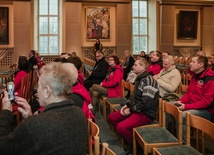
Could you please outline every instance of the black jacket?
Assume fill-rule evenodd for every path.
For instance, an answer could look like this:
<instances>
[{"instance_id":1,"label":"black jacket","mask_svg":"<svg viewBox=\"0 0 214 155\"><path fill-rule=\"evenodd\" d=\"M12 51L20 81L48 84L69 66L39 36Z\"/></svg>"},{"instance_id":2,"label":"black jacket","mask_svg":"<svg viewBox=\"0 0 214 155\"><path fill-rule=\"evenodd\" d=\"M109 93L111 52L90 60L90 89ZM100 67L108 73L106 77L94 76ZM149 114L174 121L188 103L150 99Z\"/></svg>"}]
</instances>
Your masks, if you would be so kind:
<instances>
[{"instance_id":1,"label":"black jacket","mask_svg":"<svg viewBox=\"0 0 214 155\"><path fill-rule=\"evenodd\" d=\"M20 123L13 131L13 126L14 120L12 112L5 110L1 111L0 116L0 154L3 155L66 155L86 155L87 133L87 125L85 117L82 111L79 107L74 106L71 101L62 101L64 102L53 103L45 107L44 111L37 115L30 116L26 119L20 122Z\"/></svg>"},{"instance_id":2,"label":"black jacket","mask_svg":"<svg viewBox=\"0 0 214 155\"><path fill-rule=\"evenodd\" d=\"M96 84L100 84L104 79L108 70L109 65L105 59L104 56L101 60L97 61L92 71L92 73L89 78L90 79L92 79L93 83Z\"/></svg>"},{"instance_id":3,"label":"black jacket","mask_svg":"<svg viewBox=\"0 0 214 155\"><path fill-rule=\"evenodd\" d=\"M126 80L128 75L131 70L133 66L135 61L133 57L131 56L130 55L128 62L126 62L126 65L124 69L124 80Z\"/></svg>"},{"instance_id":4,"label":"black jacket","mask_svg":"<svg viewBox=\"0 0 214 155\"><path fill-rule=\"evenodd\" d=\"M29 58L28 61L30 64L30 69L33 70L33 68L36 64L37 66L37 61L35 56L33 56Z\"/></svg>"}]
</instances>

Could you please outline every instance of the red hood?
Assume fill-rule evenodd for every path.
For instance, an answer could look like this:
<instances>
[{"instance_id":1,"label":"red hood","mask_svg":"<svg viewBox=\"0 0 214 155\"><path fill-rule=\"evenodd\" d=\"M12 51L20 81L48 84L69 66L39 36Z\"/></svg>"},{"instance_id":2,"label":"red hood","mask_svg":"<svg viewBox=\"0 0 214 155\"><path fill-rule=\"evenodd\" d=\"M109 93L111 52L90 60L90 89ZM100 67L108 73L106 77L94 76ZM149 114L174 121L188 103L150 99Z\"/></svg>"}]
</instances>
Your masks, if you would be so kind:
<instances>
[{"instance_id":1,"label":"red hood","mask_svg":"<svg viewBox=\"0 0 214 155\"><path fill-rule=\"evenodd\" d=\"M87 101L87 104L91 103L91 96L90 95L84 86L79 83L76 83L72 88L72 92L80 95L85 101L86 103Z\"/></svg>"},{"instance_id":2,"label":"red hood","mask_svg":"<svg viewBox=\"0 0 214 155\"><path fill-rule=\"evenodd\" d=\"M199 79L206 77L204 76L209 76L210 77L214 76L214 72L209 68L205 69L201 74L200 72L197 76L197 74L193 74L194 77L199 78L201 78Z\"/></svg>"}]
</instances>

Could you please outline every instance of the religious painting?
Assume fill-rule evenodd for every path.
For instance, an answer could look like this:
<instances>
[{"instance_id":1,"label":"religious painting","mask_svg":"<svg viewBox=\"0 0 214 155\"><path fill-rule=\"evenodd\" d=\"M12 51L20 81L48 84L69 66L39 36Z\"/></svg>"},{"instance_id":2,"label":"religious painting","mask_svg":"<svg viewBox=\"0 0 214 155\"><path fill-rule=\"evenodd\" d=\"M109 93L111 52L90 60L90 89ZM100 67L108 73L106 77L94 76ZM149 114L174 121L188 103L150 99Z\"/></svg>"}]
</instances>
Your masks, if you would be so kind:
<instances>
[{"instance_id":1,"label":"religious painting","mask_svg":"<svg viewBox=\"0 0 214 155\"><path fill-rule=\"evenodd\" d=\"M87 36L87 40L102 39L110 39L110 8L86 8L86 20Z\"/></svg>"},{"instance_id":2,"label":"religious painting","mask_svg":"<svg viewBox=\"0 0 214 155\"><path fill-rule=\"evenodd\" d=\"M198 11L180 11L178 17L178 39L197 39L197 35L198 21Z\"/></svg>"},{"instance_id":3,"label":"religious painting","mask_svg":"<svg viewBox=\"0 0 214 155\"><path fill-rule=\"evenodd\" d=\"M8 23L9 17L8 13L9 15L8 11L9 13L9 8L7 7L0 7L0 45L5 44L9 44L9 36L8 31L9 27Z\"/></svg>"}]
</instances>

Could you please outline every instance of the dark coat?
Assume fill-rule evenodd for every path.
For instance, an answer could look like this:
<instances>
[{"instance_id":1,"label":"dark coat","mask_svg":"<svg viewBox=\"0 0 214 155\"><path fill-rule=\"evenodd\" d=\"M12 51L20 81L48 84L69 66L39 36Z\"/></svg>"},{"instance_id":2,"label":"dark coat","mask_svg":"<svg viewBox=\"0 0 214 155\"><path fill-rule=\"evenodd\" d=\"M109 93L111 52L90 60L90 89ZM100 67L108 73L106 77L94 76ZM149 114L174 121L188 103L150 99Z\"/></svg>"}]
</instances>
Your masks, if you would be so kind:
<instances>
[{"instance_id":1,"label":"dark coat","mask_svg":"<svg viewBox=\"0 0 214 155\"><path fill-rule=\"evenodd\" d=\"M85 117L82 111L79 107L74 106L71 101L62 101L64 102L53 103L45 107L44 111L37 115L30 116L24 120L13 130L14 119L11 111L5 110L1 111L0 116L0 154L3 155L60 155L86 155L87 133L87 125Z\"/></svg>"},{"instance_id":2,"label":"dark coat","mask_svg":"<svg viewBox=\"0 0 214 155\"><path fill-rule=\"evenodd\" d=\"M138 76L137 77L135 81L134 91L132 95L126 104L129 108L130 106L130 112L133 113L137 112L141 112L146 115L151 119L154 120L156 114L156 110L158 105L159 97L159 92L158 88L159 88L158 84L153 78L150 74L145 71L145 72L141 74Z\"/></svg>"},{"instance_id":3,"label":"dark coat","mask_svg":"<svg viewBox=\"0 0 214 155\"><path fill-rule=\"evenodd\" d=\"M94 84L100 84L104 79L108 70L109 65L105 59L105 58L100 59L102 60L97 61L92 71L92 73L88 79L84 81L84 85L87 90L89 90L90 87Z\"/></svg>"},{"instance_id":4,"label":"dark coat","mask_svg":"<svg viewBox=\"0 0 214 155\"><path fill-rule=\"evenodd\" d=\"M125 62L124 74L123 79L126 80L128 76L128 75L131 70L133 66L135 61L133 57L131 56L130 56L128 61Z\"/></svg>"},{"instance_id":5,"label":"dark coat","mask_svg":"<svg viewBox=\"0 0 214 155\"><path fill-rule=\"evenodd\" d=\"M30 64L30 69L32 70L35 65L37 65L37 60L35 56L31 56L28 60L28 61Z\"/></svg>"}]
</instances>

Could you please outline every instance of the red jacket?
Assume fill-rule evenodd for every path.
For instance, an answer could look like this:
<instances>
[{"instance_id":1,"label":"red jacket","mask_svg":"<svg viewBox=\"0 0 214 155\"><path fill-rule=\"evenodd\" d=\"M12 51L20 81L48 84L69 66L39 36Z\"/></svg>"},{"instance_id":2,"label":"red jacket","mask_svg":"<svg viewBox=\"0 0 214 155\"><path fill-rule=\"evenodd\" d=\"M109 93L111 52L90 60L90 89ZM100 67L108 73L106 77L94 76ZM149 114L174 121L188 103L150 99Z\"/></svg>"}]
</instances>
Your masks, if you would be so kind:
<instances>
[{"instance_id":1,"label":"red jacket","mask_svg":"<svg viewBox=\"0 0 214 155\"><path fill-rule=\"evenodd\" d=\"M197 76L195 73L191 79L190 84L186 93L180 100L181 102L185 104L185 110L196 109L207 109L210 113L214 113L214 90L213 92L214 84L214 73L211 69L207 68L206 70L199 74Z\"/></svg>"},{"instance_id":2,"label":"red jacket","mask_svg":"<svg viewBox=\"0 0 214 155\"><path fill-rule=\"evenodd\" d=\"M45 64L43 60L39 57L36 58L38 69L41 69Z\"/></svg>"},{"instance_id":3,"label":"red jacket","mask_svg":"<svg viewBox=\"0 0 214 155\"><path fill-rule=\"evenodd\" d=\"M13 91L18 93L18 96L20 96L21 86L22 78L26 76L27 76L27 72L26 72L22 70L20 71L15 75L14 79L14 83L15 91Z\"/></svg>"},{"instance_id":4,"label":"red jacket","mask_svg":"<svg viewBox=\"0 0 214 155\"><path fill-rule=\"evenodd\" d=\"M80 84L84 85L84 78L83 74L79 71L78 72L78 79L77 79Z\"/></svg>"},{"instance_id":5,"label":"red jacket","mask_svg":"<svg viewBox=\"0 0 214 155\"><path fill-rule=\"evenodd\" d=\"M151 75L153 76L159 73L160 73L160 72L162 69L163 68L162 63L163 63L162 60L158 60L160 61L154 62L149 64L148 67L147 72Z\"/></svg>"},{"instance_id":6,"label":"red jacket","mask_svg":"<svg viewBox=\"0 0 214 155\"><path fill-rule=\"evenodd\" d=\"M121 91L122 87L121 84L123 77L124 72L120 65L115 65L113 69L110 66L109 68L106 75L108 75L108 73L110 73L109 77L104 79L102 83L102 86L106 88L108 88L108 96L106 96L110 98L117 97L122 97L122 89Z\"/></svg>"},{"instance_id":7,"label":"red jacket","mask_svg":"<svg viewBox=\"0 0 214 155\"><path fill-rule=\"evenodd\" d=\"M82 84L78 83L72 87L72 93L80 95L84 100L84 102L82 108L83 111L86 117L86 119L90 118L95 119L95 118L93 114L88 107L88 106L91 102L91 97L87 90L86 89Z\"/></svg>"}]
</instances>

